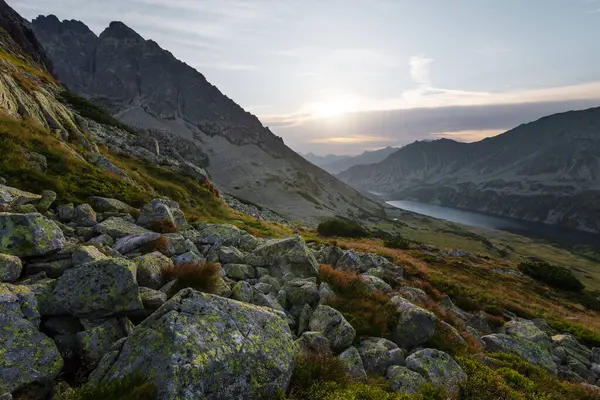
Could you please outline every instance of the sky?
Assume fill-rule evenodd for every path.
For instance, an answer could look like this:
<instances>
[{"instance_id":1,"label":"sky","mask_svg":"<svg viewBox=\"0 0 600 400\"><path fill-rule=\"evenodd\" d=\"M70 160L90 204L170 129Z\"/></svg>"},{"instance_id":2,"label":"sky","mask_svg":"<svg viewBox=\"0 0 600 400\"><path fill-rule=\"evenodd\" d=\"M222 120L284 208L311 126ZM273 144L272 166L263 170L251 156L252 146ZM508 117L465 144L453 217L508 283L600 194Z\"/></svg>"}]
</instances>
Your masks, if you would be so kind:
<instances>
[{"instance_id":1,"label":"sky","mask_svg":"<svg viewBox=\"0 0 600 400\"><path fill-rule=\"evenodd\" d=\"M387 146L400 146L416 141L444 137L462 141L472 141L498 134L519 125L556 112L600 106L600 0L180 0L7 0L26 19L55 13L60 19L80 19L99 35L112 20L122 21L147 39L152 39L203 74L226 95L251 112L296 151L320 154L354 154Z\"/></svg>"}]
</instances>

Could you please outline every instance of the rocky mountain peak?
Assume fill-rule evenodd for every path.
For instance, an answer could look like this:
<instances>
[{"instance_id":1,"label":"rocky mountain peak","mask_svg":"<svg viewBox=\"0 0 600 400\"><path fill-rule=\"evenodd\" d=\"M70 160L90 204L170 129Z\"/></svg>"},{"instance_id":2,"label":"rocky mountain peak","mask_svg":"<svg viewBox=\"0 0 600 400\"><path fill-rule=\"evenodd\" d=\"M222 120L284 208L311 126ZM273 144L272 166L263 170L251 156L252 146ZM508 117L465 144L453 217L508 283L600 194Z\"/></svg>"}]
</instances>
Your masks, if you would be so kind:
<instances>
[{"instance_id":1,"label":"rocky mountain peak","mask_svg":"<svg viewBox=\"0 0 600 400\"><path fill-rule=\"evenodd\" d=\"M104 30L100 35L100 39L112 38L119 40L131 40L139 42L145 42L144 38L135 31L120 21L114 21L110 23L109 27Z\"/></svg>"}]
</instances>

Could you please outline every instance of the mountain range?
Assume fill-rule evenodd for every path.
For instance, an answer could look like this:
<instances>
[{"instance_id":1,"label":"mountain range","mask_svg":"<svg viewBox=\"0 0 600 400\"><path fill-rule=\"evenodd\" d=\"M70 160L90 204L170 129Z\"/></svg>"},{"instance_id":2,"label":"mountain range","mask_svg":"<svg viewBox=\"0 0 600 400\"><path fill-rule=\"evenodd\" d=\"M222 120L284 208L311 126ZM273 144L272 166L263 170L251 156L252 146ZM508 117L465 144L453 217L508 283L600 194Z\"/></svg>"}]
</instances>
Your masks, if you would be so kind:
<instances>
[{"instance_id":1,"label":"mountain range","mask_svg":"<svg viewBox=\"0 0 600 400\"><path fill-rule=\"evenodd\" d=\"M392 147L386 147L386 148L370 151L366 151L358 155L354 156L335 155L317 156L311 153L304 155L307 160L333 174L339 173L357 165L363 165L375 163L382 161L399 149Z\"/></svg>"},{"instance_id":2,"label":"mountain range","mask_svg":"<svg viewBox=\"0 0 600 400\"><path fill-rule=\"evenodd\" d=\"M432 142L416 142L402 148L380 163L353 167L338 175L342 180L362 190L384 193L387 200L412 200L474 210L521 219L553 224L594 232L600 232L600 107L586 110L556 114L522 125L503 134L473 143L463 143L443 138Z\"/></svg>"},{"instance_id":3,"label":"mountain range","mask_svg":"<svg viewBox=\"0 0 600 400\"><path fill-rule=\"evenodd\" d=\"M32 21L31 26L52 62L54 75L72 91L104 107L123 122L142 131L176 157L206 170L217 187L221 190L246 201L273 210L289 219L313 222L335 215L355 216L381 213L382 207L324 171L310 163L289 148L254 116L223 94L200 73L176 58L153 41L145 39L121 22L114 22L98 36L80 21L61 21L55 16L41 16Z\"/></svg>"}]
</instances>

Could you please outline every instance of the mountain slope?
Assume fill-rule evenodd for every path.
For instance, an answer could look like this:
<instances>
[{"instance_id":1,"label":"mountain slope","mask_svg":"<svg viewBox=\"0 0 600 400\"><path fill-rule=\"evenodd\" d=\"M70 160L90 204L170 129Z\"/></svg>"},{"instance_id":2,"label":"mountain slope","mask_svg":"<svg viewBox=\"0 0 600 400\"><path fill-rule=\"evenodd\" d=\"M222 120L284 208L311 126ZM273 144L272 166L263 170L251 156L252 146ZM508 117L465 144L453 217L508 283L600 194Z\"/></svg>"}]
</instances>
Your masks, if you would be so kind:
<instances>
[{"instance_id":1,"label":"mountain slope","mask_svg":"<svg viewBox=\"0 0 600 400\"><path fill-rule=\"evenodd\" d=\"M306 154L301 154L305 159L314 164L318 166L323 168L325 166L337 161L349 158L352 156L342 155L338 155L330 154L323 156L316 155L310 152Z\"/></svg>"},{"instance_id":2,"label":"mountain slope","mask_svg":"<svg viewBox=\"0 0 600 400\"><path fill-rule=\"evenodd\" d=\"M199 158L219 189L276 211L288 218L314 222L324 217L340 214L357 217L363 214L379 213L382 207L362 196L356 191L308 162L289 148L253 115L247 112L209 83L202 74L178 60L154 42L143 38L120 22L114 22L98 37L79 21L60 21L54 16L36 18L31 25L52 60L56 76L72 90L106 107L123 121L138 128L150 130L162 140L186 141L176 155L188 161L197 162ZM188 151L188 146L193 146L198 150Z\"/></svg>"},{"instance_id":3,"label":"mountain slope","mask_svg":"<svg viewBox=\"0 0 600 400\"><path fill-rule=\"evenodd\" d=\"M522 125L501 135L474 143L461 143L446 139L429 142L416 142L399 150L381 163L355 167L339 175L341 179L357 188L385 193L392 199L409 199L483 211L495 214L565 226L600 233L600 107L587 110L552 115L534 122Z\"/></svg>"}]
</instances>

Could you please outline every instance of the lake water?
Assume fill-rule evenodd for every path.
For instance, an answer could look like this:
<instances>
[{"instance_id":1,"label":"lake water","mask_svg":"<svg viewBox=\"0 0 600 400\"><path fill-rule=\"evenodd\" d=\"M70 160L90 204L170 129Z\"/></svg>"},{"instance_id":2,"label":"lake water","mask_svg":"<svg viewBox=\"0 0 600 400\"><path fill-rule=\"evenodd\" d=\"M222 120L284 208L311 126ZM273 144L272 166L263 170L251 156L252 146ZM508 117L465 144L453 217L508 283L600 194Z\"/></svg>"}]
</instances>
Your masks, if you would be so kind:
<instances>
[{"instance_id":1,"label":"lake water","mask_svg":"<svg viewBox=\"0 0 600 400\"><path fill-rule=\"evenodd\" d=\"M453 208L444 206L408 201L387 201L388 204L401 209L436 218L448 221L476 227L480 227L506 231L524 236L531 237L544 240L564 247L571 248L577 245L588 245L595 249L600 249L600 235L545 224L526 221L492 215L484 213Z\"/></svg>"}]
</instances>

